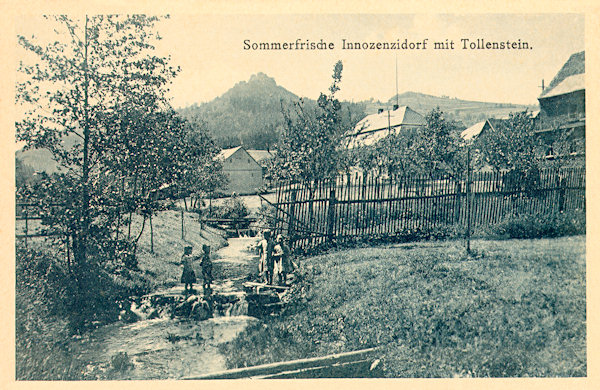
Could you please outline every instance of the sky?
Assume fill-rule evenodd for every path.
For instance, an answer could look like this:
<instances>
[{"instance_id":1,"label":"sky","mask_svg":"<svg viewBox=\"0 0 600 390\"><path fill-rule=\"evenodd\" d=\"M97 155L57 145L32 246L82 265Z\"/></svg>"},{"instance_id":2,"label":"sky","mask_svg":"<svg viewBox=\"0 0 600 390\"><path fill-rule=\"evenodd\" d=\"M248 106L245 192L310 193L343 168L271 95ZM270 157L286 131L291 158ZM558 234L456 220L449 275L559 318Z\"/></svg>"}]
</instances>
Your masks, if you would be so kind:
<instances>
[{"instance_id":1,"label":"sky","mask_svg":"<svg viewBox=\"0 0 600 390\"><path fill-rule=\"evenodd\" d=\"M240 81L247 81L253 73L263 72L274 78L278 84L300 96L315 98L329 87L335 61L342 60L344 67L339 97L345 100L389 100L396 92L396 60L399 92L412 91L440 96L444 95L469 100L526 104L537 104L542 79L548 84L572 53L584 50L584 17L580 14L505 14L438 15L432 14L402 15L173 15L159 24L158 29L163 38L158 47L159 52L170 54L174 63L183 69L171 87L174 107L209 101L222 94ZM335 50L282 50L278 51L244 50L244 40L254 43L265 42L294 42L298 38L317 42L321 39L335 44ZM428 39L426 50L342 50L342 39L351 42L418 42ZM528 43L530 50L464 50L460 39L483 39L487 42L523 41ZM455 50L434 50L433 42L455 41Z\"/></svg>"},{"instance_id":2,"label":"sky","mask_svg":"<svg viewBox=\"0 0 600 390\"><path fill-rule=\"evenodd\" d=\"M157 45L158 54L171 56L173 65L181 66L181 71L171 86L170 94L175 108L209 101L222 94L239 82L248 80L254 74L262 72L275 79L278 84L298 95L315 99L330 86L334 63L341 59L344 66L338 98L353 101L373 99L385 101L396 94L396 63L399 92L411 91L470 100L526 104L537 104L542 79L548 84L572 53L584 50L584 16L579 14L489 14L451 15L422 14L410 15L347 15L212 15L174 14L156 26L163 39ZM335 45L334 50L244 50L244 42L293 42L297 40L318 42L322 40ZM427 42L426 49L402 50L342 50L343 39L347 42ZM472 42L482 39L486 42L528 42L529 50L464 50L460 39L468 39ZM43 34L48 25L30 17L19 22L16 27L18 34ZM454 41L454 50L434 50L434 42L447 42Z\"/></svg>"}]
</instances>

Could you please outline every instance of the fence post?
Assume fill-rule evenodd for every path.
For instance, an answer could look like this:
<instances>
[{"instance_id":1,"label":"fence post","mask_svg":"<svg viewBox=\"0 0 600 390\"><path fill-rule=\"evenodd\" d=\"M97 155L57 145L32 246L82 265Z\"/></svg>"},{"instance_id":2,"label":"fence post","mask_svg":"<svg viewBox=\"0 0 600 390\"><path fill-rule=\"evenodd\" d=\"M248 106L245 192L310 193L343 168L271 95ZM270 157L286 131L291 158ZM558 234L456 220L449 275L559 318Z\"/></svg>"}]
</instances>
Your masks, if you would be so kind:
<instances>
[{"instance_id":1,"label":"fence post","mask_svg":"<svg viewBox=\"0 0 600 390\"><path fill-rule=\"evenodd\" d=\"M296 198L296 194L297 190L295 187L291 192L289 202L288 229L287 233L289 241L289 248L292 249L295 241L295 220ZM283 225L282 228L283 230Z\"/></svg>"},{"instance_id":2,"label":"fence post","mask_svg":"<svg viewBox=\"0 0 600 390\"><path fill-rule=\"evenodd\" d=\"M24 206L25 228L25 238L24 236L25 244L26 249L28 245L28 206L26 203Z\"/></svg>"},{"instance_id":3,"label":"fence post","mask_svg":"<svg viewBox=\"0 0 600 390\"><path fill-rule=\"evenodd\" d=\"M460 221L461 206L462 198L462 179L460 179L455 181L455 207L454 211L455 215L455 222L457 225Z\"/></svg>"},{"instance_id":4,"label":"fence post","mask_svg":"<svg viewBox=\"0 0 600 390\"><path fill-rule=\"evenodd\" d=\"M333 240L335 233L335 209L336 205L335 188L335 182L330 191L328 203L328 208L327 231L328 239Z\"/></svg>"},{"instance_id":5,"label":"fence post","mask_svg":"<svg viewBox=\"0 0 600 390\"><path fill-rule=\"evenodd\" d=\"M559 213L563 213L564 209L566 190L566 179L562 178L559 171L557 174L558 189L559 199L558 203L559 205Z\"/></svg>"},{"instance_id":6,"label":"fence post","mask_svg":"<svg viewBox=\"0 0 600 390\"><path fill-rule=\"evenodd\" d=\"M470 196L471 188L470 190L471 185L470 158L470 147L467 150L467 171L466 194L466 216L467 220L466 239L466 246L467 254L471 253L470 239L471 231L470 233L471 227L471 211Z\"/></svg>"}]
</instances>

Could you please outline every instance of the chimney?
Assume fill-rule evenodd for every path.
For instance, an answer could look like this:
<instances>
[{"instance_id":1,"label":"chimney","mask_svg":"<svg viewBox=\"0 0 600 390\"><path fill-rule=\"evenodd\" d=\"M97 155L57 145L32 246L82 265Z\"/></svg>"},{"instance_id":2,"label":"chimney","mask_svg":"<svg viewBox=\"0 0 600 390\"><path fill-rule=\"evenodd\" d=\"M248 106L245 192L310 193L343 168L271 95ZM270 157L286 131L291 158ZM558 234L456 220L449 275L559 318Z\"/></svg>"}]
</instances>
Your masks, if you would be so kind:
<instances>
[{"instance_id":1,"label":"chimney","mask_svg":"<svg viewBox=\"0 0 600 390\"><path fill-rule=\"evenodd\" d=\"M384 109L383 108L379 108L378 110L378 114L379 114L383 113Z\"/></svg>"},{"instance_id":2,"label":"chimney","mask_svg":"<svg viewBox=\"0 0 600 390\"><path fill-rule=\"evenodd\" d=\"M398 109L399 107L399 105L398 104L394 104L393 107L393 109L394 111Z\"/></svg>"}]
</instances>

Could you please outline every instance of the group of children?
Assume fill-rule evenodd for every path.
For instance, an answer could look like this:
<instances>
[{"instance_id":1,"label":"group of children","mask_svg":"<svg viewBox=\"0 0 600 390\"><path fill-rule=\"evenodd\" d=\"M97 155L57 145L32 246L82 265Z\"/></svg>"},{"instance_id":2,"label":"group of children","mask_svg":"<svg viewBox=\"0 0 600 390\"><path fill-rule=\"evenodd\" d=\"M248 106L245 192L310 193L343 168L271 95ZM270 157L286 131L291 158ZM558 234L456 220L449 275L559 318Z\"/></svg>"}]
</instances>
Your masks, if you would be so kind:
<instances>
[{"instance_id":1,"label":"group of children","mask_svg":"<svg viewBox=\"0 0 600 390\"><path fill-rule=\"evenodd\" d=\"M259 256L259 264L258 268L259 278L264 282L271 285L275 283L282 286L287 285L287 274L293 270L293 264L290 258L290 250L280 233L273 242L271 231L264 231L263 238L258 244Z\"/></svg>"},{"instance_id":2,"label":"group of children","mask_svg":"<svg viewBox=\"0 0 600 390\"><path fill-rule=\"evenodd\" d=\"M258 249L260 257L258 270L259 278L265 283L272 285L276 283L281 286L287 285L287 274L293 271L294 265L290 258L290 251L281 234L278 235L274 241L270 231L263 232L263 238L258 244ZM196 275L192 263L197 258L192 256L192 246L186 246L181 261L183 268L181 279L181 283L184 283L184 292L186 295L194 292L193 288L193 284L197 282ZM201 263L203 283L203 288L205 296L210 296L211 292L212 274L212 263L210 257L210 247L207 245L203 245L203 253Z\"/></svg>"}]
</instances>

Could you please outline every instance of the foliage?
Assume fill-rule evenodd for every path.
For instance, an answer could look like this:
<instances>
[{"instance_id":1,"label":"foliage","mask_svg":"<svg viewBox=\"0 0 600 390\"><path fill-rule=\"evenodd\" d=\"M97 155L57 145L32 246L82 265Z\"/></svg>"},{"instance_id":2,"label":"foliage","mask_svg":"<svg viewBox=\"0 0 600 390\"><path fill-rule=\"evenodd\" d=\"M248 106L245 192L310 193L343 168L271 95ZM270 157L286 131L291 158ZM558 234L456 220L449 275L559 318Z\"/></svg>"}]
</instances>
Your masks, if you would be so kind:
<instances>
[{"instance_id":1,"label":"foliage","mask_svg":"<svg viewBox=\"0 0 600 390\"><path fill-rule=\"evenodd\" d=\"M59 165L59 172L53 175L41 174L36 182L18 193L39 205L42 222L48 232L57 234L56 243L70 247L65 265L74 283L72 315L80 315L82 324L95 311L91 303L110 275L106 273L118 274L137 267L135 256L138 242L148 219L159 209L158 192L165 187L188 187L189 191L200 191L205 183L209 191L219 181L209 174L220 169L213 161L216 149L204 131L194 123L189 123L178 116L165 98L168 84L179 70L169 66L169 58L153 55L153 41L160 38L154 28L157 17L104 15L95 15L80 21L63 16L48 18L56 34L56 41L44 42L38 38L18 37L24 52L17 88L17 100L25 110L22 119L16 123L17 139L26 142L25 149L47 149ZM132 215L137 212L145 218L138 232L131 232ZM127 226L127 235L122 233L122 226Z\"/></svg>"},{"instance_id":2,"label":"foliage","mask_svg":"<svg viewBox=\"0 0 600 390\"><path fill-rule=\"evenodd\" d=\"M73 284L60 260L54 256L18 246L15 267L16 282L15 291L15 339L16 379L21 380L66 380L81 379L80 374L82 363L76 360L65 347L64 341L69 338L70 330L69 324L65 317Z\"/></svg>"},{"instance_id":3,"label":"foliage","mask_svg":"<svg viewBox=\"0 0 600 390\"><path fill-rule=\"evenodd\" d=\"M431 175L439 173L447 174L453 177L461 177L466 168L464 150L461 146L461 139L456 123L446 119L443 112L437 107L425 116L427 124L418 131L416 150L417 164L422 168L423 172Z\"/></svg>"},{"instance_id":4,"label":"foliage","mask_svg":"<svg viewBox=\"0 0 600 390\"><path fill-rule=\"evenodd\" d=\"M231 197L226 199L222 206L212 206L212 216L217 218L234 219L244 218L248 216L250 212L248 208L244 202L240 197L236 196Z\"/></svg>"},{"instance_id":5,"label":"foliage","mask_svg":"<svg viewBox=\"0 0 600 390\"><path fill-rule=\"evenodd\" d=\"M584 210L579 212L559 213L549 216L541 216L536 214L514 215L508 216L501 222L487 229L489 235L499 238L532 238L555 237L585 234L586 230L586 219Z\"/></svg>"},{"instance_id":6,"label":"foliage","mask_svg":"<svg viewBox=\"0 0 600 390\"><path fill-rule=\"evenodd\" d=\"M285 124L281 140L277 145L277 150L274 168L270 175L276 178L283 178L300 179L310 181L336 176L345 165L345 151L341 142L344 131L341 110L341 105L335 95L339 88L341 80L343 66L341 60L334 65L333 81L328 94L321 93L314 110L309 109L301 99L290 108L283 108Z\"/></svg>"},{"instance_id":7,"label":"foliage","mask_svg":"<svg viewBox=\"0 0 600 390\"><path fill-rule=\"evenodd\" d=\"M418 141L418 135L416 130L412 129L408 129L400 134L390 134L378 142L372 145L357 147L352 153L357 165L367 172L372 172L379 176L386 175L390 176L397 175L408 175L419 172L420 168L416 163L415 154L416 145Z\"/></svg>"},{"instance_id":8,"label":"foliage","mask_svg":"<svg viewBox=\"0 0 600 390\"><path fill-rule=\"evenodd\" d=\"M477 151L476 155L477 159L476 165L488 164L498 171L503 170L514 170L520 172L526 172L539 166L541 151L541 141L535 134L535 125L530 112L524 110L523 112L511 113L508 120L495 122L495 125L481 137L475 141L474 147Z\"/></svg>"},{"instance_id":9,"label":"foliage","mask_svg":"<svg viewBox=\"0 0 600 390\"><path fill-rule=\"evenodd\" d=\"M283 118L281 114L281 101L288 102L297 99L297 96L277 85L273 79L262 73L252 76L248 82L243 81L238 83L224 94L211 102L184 108L180 110L181 114L188 119L198 115L206 119L206 127L219 146L225 148L234 147L243 144L251 148L264 149L273 148L283 123Z\"/></svg>"},{"instance_id":10,"label":"foliage","mask_svg":"<svg viewBox=\"0 0 600 390\"><path fill-rule=\"evenodd\" d=\"M454 177L458 177L464 173L466 157L461 144L457 123L448 119L440 109L436 108L426 115L426 126L413 129L405 129L397 134L390 134L375 144L356 148L353 152L353 157L356 163L364 170L381 175L403 175L426 174L431 175L444 174Z\"/></svg>"},{"instance_id":11,"label":"foliage","mask_svg":"<svg viewBox=\"0 0 600 390\"><path fill-rule=\"evenodd\" d=\"M212 194L226 183L227 179L222 170L222 162L215 158L219 150L210 137L207 130L205 122L199 116L192 116L183 122L184 131L182 137L180 138L182 155L179 161L179 167L180 177L176 182L180 195L187 196L191 195L201 199L207 195Z\"/></svg>"},{"instance_id":12,"label":"foliage","mask_svg":"<svg viewBox=\"0 0 600 390\"><path fill-rule=\"evenodd\" d=\"M15 182L17 190L21 189L21 191L27 191L27 187L30 187L36 180L36 176L33 168L26 164L20 159L16 157L15 162Z\"/></svg>"},{"instance_id":13,"label":"foliage","mask_svg":"<svg viewBox=\"0 0 600 390\"><path fill-rule=\"evenodd\" d=\"M111 366L113 370L120 372L124 372L134 367L130 357L128 356L127 352L119 352L111 357Z\"/></svg>"}]
</instances>

